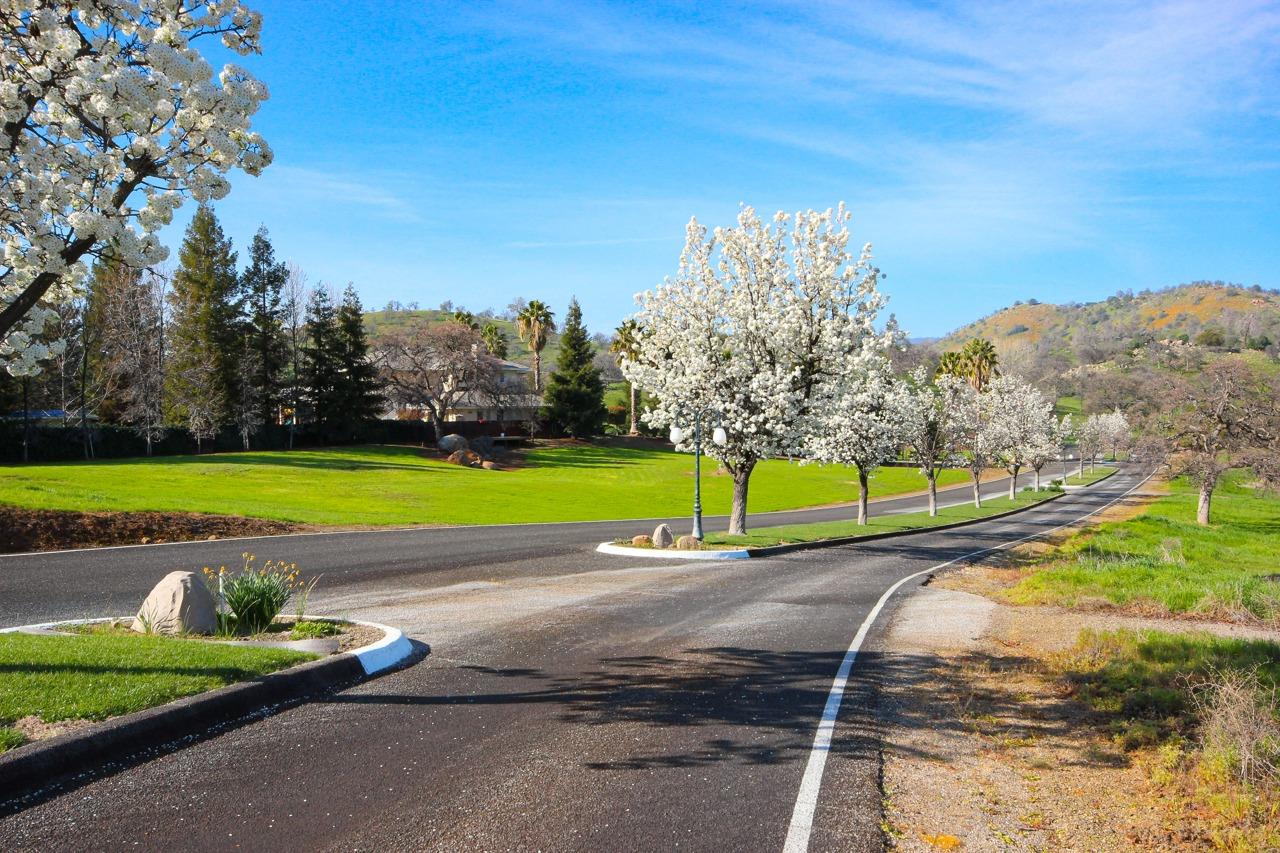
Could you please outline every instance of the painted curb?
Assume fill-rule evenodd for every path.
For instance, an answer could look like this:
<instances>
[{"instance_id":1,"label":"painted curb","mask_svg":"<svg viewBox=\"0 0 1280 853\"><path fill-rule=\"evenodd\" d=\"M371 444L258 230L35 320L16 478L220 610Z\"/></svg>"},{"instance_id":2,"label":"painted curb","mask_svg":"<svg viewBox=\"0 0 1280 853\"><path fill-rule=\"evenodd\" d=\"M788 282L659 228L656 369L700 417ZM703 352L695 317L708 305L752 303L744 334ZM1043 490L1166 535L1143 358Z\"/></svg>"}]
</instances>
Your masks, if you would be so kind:
<instances>
[{"instance_id":1,"label":"painted curb","mask_svg":"<svg viewBox=\"0 0 1280 853\"><path fill-rule=\"evenodd\" d=\"M736 560L749 558L750 554L746 549L705 551L682 551L670 549L645 549L605 542L599 544L595 550L600 553L623 556L657 559L696 560Z\"/></svg>"},{"instance_id":2,"label":"painted curb","mask_svg":"<svg viewBox=\"0 0 1280 853\"><path fill-rule=\"evenodd\" d=\"M269 674L108 720L67 734L23 745L0 755L0 815L14 810L5 806L68 778L149 752L163 750L221 724L237 721L318 695L333 692L403 663L413 654L413 645L398 629L372 622L346 619L352 623L384 630L384 637L375 643ZM108 620L97 619L54 622L0 629L4 633Z\"/></svg>"},{"instance_id":3,"label":"painted curb","mask_svg":"<svg viewBox=\"0 0 1280 853\"><path fill-rule=\"evenodd\" d=\"M1064 490L1032 505L1013 509L987 516L924 528L918 528L848 537L749 549L749 555L753 558L770 557L798 551L862 543L955 529L1000 519L1031 510L1049 504L1070 494ZM1119 468L1086 486L1077 487L1083 489L1099 484L1117 473Z\"/></svg>"}]
</instances>

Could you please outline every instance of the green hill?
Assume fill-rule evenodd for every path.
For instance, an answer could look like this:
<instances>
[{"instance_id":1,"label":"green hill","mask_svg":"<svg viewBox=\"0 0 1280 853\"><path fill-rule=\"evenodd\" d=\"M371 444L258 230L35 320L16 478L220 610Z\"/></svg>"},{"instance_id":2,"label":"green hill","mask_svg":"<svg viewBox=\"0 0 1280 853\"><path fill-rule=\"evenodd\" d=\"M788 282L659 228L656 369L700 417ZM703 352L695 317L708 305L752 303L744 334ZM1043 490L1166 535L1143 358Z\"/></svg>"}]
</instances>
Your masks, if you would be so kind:
<instances>
[{"instance_id":1,"label":"green hill","mask_svg":"<svg viewBox=\"0 0 1280 853\"><path fill-rule=\"evenodd\" d=\"M991 339L1003 358L1023 349L1055 356L1076 364L1096 363L1143 342L1176 339L1231 349L1273 350L1280 342L1280 293L1218 282L1199 282L1156 291L1121 292L1107 299L1089 303L1048 304L1035 301L1019 302L959 329L935 344L939 350L956 349L973 336Z\"/></svg>"}]
</instances>

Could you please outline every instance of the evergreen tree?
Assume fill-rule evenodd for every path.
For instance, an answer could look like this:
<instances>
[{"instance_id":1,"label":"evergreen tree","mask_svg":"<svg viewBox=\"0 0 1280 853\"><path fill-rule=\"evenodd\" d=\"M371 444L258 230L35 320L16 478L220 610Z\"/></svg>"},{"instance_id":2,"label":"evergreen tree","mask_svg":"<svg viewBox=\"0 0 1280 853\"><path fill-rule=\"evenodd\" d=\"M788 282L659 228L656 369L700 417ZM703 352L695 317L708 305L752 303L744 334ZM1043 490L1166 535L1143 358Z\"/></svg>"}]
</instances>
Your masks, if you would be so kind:
<instances>
[{"instance_id":1,"label":"evergreen tree","mask_svg":"<svg viewBox=\"0 0 1280 853\"><path fill-rule=\"evenodd\" d=\"M169 298L173 314L170 330L172 358L169 365L166 389L170 402L171 420L179 424L189 423L194 412L206 433L226 420L228 403L238 398L238 357L242 347L245 327L244 302L236 269L236 257L211 208L203 204L196 212L187 229L179 254L179 264Z\"/></svg>"},{"instance_id":2,"label":"evergreen tree","mask_svg":"<svg viewBox=\"0 0 1280 853\"><path fill-rule=\"evenodd\" d=\"M283 379L288 357L286 339L284 334L285 310L282 300L282 292L288 277L286 264L277 261L265 227L260 227L252 240L249 263L241 275L241 287L248 308L248 348L253 354L253 370L246 370L242 365L239 373L242 381L246 378L256 386L252 389L240 389L239 400L254 396L258 401L258 423L275 423L277 408L282 401Z\"/></svg>"},{"instance_id":3,"label":"evergreen tree","mask_svg":"<svg viewBox=\"0 0 1280 853\"><path fill-rule=\"evenodd\" d=\"M381 387L377 368L369 354L369 346L364 325L362 305L353 287L348 285L337 313L337 322L343 380L340 387L339 425L347 432L354 432L362 422L376 417L381 403Z\"/></svg>"},{"instance_id":4,"label":"evergreen tree","mask_svg":"<svg viewBox=\"0 0 1280 853\"><path fill-rule=\"evenodd\" d=\"M602 433L606 417L604 398L605 387L598 368L594 366L595 349L582 322L581 310L576 298L571 301L562 329L557 365L548 382L545 401L544 415L550 427L576 438L589 438Z\"/></svg>"},{"instance_id":5,"label":"evergreen tree","mask_svg":"<svg viewBox=\"0 0 1280 853\"><path fill-rule=\"evenodd\" d=\"M302 398L308 419L316 425L322 434L328 433L339 413L342 360L342 349L336 309L326 287L321 286L312 292L307 308L306 327L307 339L303 346L304 391Z\"/></svg>"}]
</instances>

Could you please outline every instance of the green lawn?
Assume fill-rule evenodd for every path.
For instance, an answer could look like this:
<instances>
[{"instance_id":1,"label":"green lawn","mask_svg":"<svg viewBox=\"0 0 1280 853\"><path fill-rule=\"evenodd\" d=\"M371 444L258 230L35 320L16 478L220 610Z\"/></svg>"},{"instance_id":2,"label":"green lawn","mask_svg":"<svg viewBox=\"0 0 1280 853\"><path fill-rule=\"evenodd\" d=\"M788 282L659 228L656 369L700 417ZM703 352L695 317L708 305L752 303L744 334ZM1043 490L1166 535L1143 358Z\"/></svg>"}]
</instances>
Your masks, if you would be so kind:
<instances>
[{"instance_id":1,"label":"green lawn","mask_svg":"<svg viewBox=\"0 0 1280 853\"><path fill-rule=\"evenodd\" d=\"M732 536L726 533L714 533L706 535L705 544L716 546L759 547L916 529L920 529L985 517L1018 508L1033 506L1056 494L1045 490L1038 493L1027 491L1019 492L1014 502L1005 497L984 499L983 506L979 509L970 504L940 508L937 516L930 517L926 512L876 516L873 503L867 525L860 525L854 520L757 528L741 536ZM850 513L856 513L856 508L850 507Z\"/></svg>"},{"instance_id":2,"label":"green lawn","mask_svg":"<svg viewBox=\"0 0 1280 853\"><path fill-rule=\"evenodd\" d=\"M285 668L317 656L288 650L241 646L162 637L91 634L64 637L10 633L0 634L0 752L21 744L21 735L7 725L26 716L37 716L46 722L69 720L100 720L143 709Z\"/></svg>"},{"instance_id":3,"label":"green lawn","mask_svg":"<svg viewBox=\"0 0 1280 853\"><path fill-rule=\"evenodd\" d=\"M380 446L287 452L261 452L0 467L0 503L35 509L119 511L179 511L248 516L306 523L341 525L467 524L637 518L685 514L693 501L692 456L657 449L587 445L529 450L524 467L499 472L466 468L427 458L417 448ZM761 512L855 500L857 492L855 472L840 466L799 466L780 460L759 464L750 483L750 511ZM716 472L716 463L703 459L703 505L708 514L727 514L731 501L731 478ZM924 489L924 479L915 469L883 468L870 480L873 497ZM948 470L939 479L945 486L966 481L966 472Z\"/></svg>"},{"instance_id":4,"label":"green lawn","mask_svg":"<svg viewBox=\"0 0 1280 853\"><path fill-rule=\"evenodd\" d=\"M1065 484L1071 486L1088 485L1103 479L1115 472L1116 468L1106 467L1099 467L1092 471L1086 470L1082 476L1074 472L1079 469L1073 469L1066 479ZM1061 479L1061 477L1051 479Z\"/></svg>"},{"instance_id":5,"label":"green lawn","mask_svg":"<svg viewBox=\"0 0 1280 853\"><path fill-rule=\"evenodd\" d=\"M1280 536L1280 499L1249 487L1250 477L1232 472L1214 495L1212 526L1202 528L1195 523L1196 488L1183 480L1173 482L1170 494L1155 501L1142 515L1128 521L1104 524L1075 536L1049 557L1043 565L1004 594L1013 603L1074 606L1104 600L1123 607L1165 613L1276 620L1280 615L1280 564L1276 563Z\"/></svg>"}]
</instances>

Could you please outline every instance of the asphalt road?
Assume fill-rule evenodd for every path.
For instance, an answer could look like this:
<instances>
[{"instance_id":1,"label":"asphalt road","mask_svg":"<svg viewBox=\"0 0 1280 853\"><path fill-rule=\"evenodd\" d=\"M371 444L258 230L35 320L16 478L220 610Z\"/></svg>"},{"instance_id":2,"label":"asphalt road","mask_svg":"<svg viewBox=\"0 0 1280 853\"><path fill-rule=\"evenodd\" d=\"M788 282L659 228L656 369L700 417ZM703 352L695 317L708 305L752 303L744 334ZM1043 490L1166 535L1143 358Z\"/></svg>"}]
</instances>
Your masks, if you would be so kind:
<instances>
[{"instance_id":1,"label":"asphalt road","mask_svg":"<svg viewBox=\"0 0 1280 853\"><path fill-rule=\"evenodd\" d=\"M650 531L663 519L677 532L688 530L692 522L686 518L445 528L420 528L295 535L0 556L0 626L133 613L154 584L170 571L239 565L246 550L261 560L279 559L297 563L307 576L322 574L319 599L351 587L372 582L440 585L472 578L478 570L488 577L515 577L586 570L611 565L610 558L583 551L583 546ZM751 515L749 525L756 526L848 519L857 512L852 506ZM918 511L928 506L923 495L874 502L873 513ZM969 484L939 492L940 504L963 502L971 495ZM1007 493L1008 478L983 484L984 496ZM710 516L704 521L707 531L727 529L727 516ZM1019 482L1031 483L1025 474Z\"/></svg>"},{"instance_id":2,"label":"asphalt road","mask_svg":"<svg viewBox=\"0 0 1280 853\"><path fill-rule=\"evenodd\" d=\"M854 664L821 779L808 850L881 850L879 752L876 724L877 643L898 602L940 564L1074 521L1120 496L1141 478L1126 471L1093 488L1007 518L947 531L747 561L683 563L612 558L592 569L583 547L521 575L473 569L470 579L432 584L433 574L357 580L326 602L330 608L402 625L431 648L422 662L326 698L289 709L67 791L0 820L0 850L143 850L781 850L834 676L860 626L890 585L921 571L890 600Z\"/></svg>"}]
</instances>

